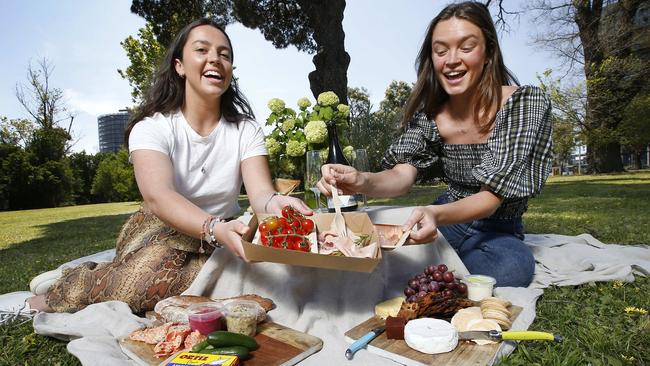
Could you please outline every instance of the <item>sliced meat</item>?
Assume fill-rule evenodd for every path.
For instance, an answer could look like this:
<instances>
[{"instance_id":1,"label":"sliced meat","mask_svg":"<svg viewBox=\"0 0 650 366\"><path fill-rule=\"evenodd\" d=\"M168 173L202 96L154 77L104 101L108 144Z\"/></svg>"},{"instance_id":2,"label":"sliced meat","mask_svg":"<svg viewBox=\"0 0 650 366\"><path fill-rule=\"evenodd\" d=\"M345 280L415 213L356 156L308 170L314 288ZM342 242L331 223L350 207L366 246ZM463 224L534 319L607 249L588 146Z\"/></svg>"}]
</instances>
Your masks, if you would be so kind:
<instances>
[{"instance_id":1,"label":"sliced meat","mask_svg":"<svg viewBox=\"0 0 650 366\"><path fill-rule=\"evenodd\" d=\"M197 331L194 331L187 335L185 339L184 344L184 349L190 349L195 345L208 338L206 336Z\"/></svg>"},{"instance_id":2,"label":"sliced meat","mask_svg":"<svg viewBox=\"0 0 650 366\"><path fill-rule=\"evenodd\" d=\"M174 323L166 323L160 326L151 328L146 328L141 330L137 330L129 334L129 339L136 341L140 341L149 344L156 344L161 341L165 340L167 333L169 329Z\"/></svg>"},{"instance_id":3,"label":"sliced meat","mask_svg":"<svg viewBox=\"0 0 650 366\"><path fill-rule=\"evenodd\" d=\"M183 324L181 325L175 325L170 327L164 340L164 341L158 343L154 348L154 352L155 356L160 358L168 356L182 349L184 344L185 338L192 332L188 325Z\"/></svg>"}]
</instances>

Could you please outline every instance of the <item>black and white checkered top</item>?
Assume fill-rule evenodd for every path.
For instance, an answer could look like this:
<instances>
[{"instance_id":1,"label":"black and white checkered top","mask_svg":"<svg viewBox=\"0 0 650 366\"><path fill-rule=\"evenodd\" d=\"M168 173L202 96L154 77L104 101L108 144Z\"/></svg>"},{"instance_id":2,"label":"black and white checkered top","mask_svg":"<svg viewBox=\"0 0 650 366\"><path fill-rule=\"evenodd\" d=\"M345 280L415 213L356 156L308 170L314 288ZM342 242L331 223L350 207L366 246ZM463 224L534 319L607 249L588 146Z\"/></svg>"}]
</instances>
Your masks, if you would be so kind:
<instances>
[{"instance_id":1,"label":"black and white checkered top","mask_svg":"<svg viewBox=\"0 0 650 366\"><path fill-rule=\"evenodd\" d=\"M513 93L496 115L495 126L486 143L472 144L444 144L435 123L423 113L416 114L410 122L408 128L387 150L382 161L382 167L387 170L398 164L407 163L417 168L419 180L426 177L439 177L448 184L448 192L455 201L478 192L483 184L490 187L492 191L504 197L502 204L490 218L503 219L519 217L527 210L528 198L534 196L540 192L551 170L552 160L552 128L550 99L540 88L532 86L522 86Z\"/></svg>"}]
</instances>

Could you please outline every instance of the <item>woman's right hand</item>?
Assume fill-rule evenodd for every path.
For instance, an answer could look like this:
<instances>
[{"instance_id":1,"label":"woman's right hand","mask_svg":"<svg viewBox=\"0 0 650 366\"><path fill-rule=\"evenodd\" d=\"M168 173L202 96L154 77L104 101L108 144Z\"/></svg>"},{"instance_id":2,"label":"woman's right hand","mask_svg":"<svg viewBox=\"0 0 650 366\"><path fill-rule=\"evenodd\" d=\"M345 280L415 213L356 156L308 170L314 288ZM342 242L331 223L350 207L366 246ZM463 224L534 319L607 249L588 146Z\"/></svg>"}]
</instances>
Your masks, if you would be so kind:
<instances>
[{"instance_id":1,"label":"woman's right hand","mask_svg":"<svg viewBox=\"0 0 650 366\"><path fill-rule=\"evenodd\" d=\"M342 191L342 194L348 194L363 193L363 189L366 182L366 178L363 173L350 166L338 164L326 164L321 167L322 178L317 184L317 186L321 192L327 196L331 196L331 185L335 184L339 191Z\"/></svg>"},{"instance_id":2,"label":"woman's right hand","mask_svg":"<svg viewBox=\"0 0 650 366\"><path fill-rule=\"evenodd\" d=\"M242 243L242 236L248 233L251 229L247 225L237 220L233 220L223 223L219 223L215 225L214 230L217 241L237 256L246 262L250 262L245 256Z\"/></svg>"}]
</instances>

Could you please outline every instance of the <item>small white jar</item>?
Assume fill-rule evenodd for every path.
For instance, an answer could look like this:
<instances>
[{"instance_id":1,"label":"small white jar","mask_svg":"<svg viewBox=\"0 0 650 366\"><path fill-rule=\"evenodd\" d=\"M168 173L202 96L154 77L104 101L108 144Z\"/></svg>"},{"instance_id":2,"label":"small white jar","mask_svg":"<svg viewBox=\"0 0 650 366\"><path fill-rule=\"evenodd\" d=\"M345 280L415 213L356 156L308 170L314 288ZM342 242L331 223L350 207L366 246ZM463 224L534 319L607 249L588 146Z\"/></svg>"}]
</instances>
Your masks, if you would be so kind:
<instances>
[{"instance_id":1,"label":"small white jar","mask_svg":"<svg viewBox=\"0 0 650 366\"><path fill-rule=\"evenodd\" d=\"M496 282L495 278L489 276L483 275L465 275L463 281L467 286L468 299L475 301L479 301L488 297L492 297L493 287Z\"/></svg>"}]
</instances>

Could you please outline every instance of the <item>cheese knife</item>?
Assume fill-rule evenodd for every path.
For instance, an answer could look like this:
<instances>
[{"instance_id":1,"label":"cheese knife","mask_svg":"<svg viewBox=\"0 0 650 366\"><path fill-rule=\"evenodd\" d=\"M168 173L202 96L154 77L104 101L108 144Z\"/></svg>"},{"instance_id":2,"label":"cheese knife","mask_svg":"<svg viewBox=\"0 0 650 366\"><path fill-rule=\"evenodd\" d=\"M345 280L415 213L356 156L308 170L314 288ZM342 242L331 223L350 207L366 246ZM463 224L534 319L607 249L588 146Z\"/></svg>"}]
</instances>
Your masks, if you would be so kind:
<instances>
[{"instance_id":1,"label":"cheese knife","mask_svg":"<svg viewBox=\"0 0 650 366\"><path fill-rule=\"evenodd\" d=\"M551 333L536 331L503 331L492 330L488 331L474 331L458 332L459 340L474 340L478 339L495 341L510 340L519 341L536 340L555 341L560 342L564 339L559 335L555 335Z\"/></svg>"},{"instance_id":2,"label":"cheese knife","mask_svg":"<svg viewBox=\"0 0 650 366\"><path fill-rule=\"evenodd\" d=\"M349 348L345 351L345 356L348 360L352 359L354 354L359 350L364 347L375 338L385 331L385 326L380 326L373 329L367 333L351 344Z\"/></svg>"}]
</instances>

